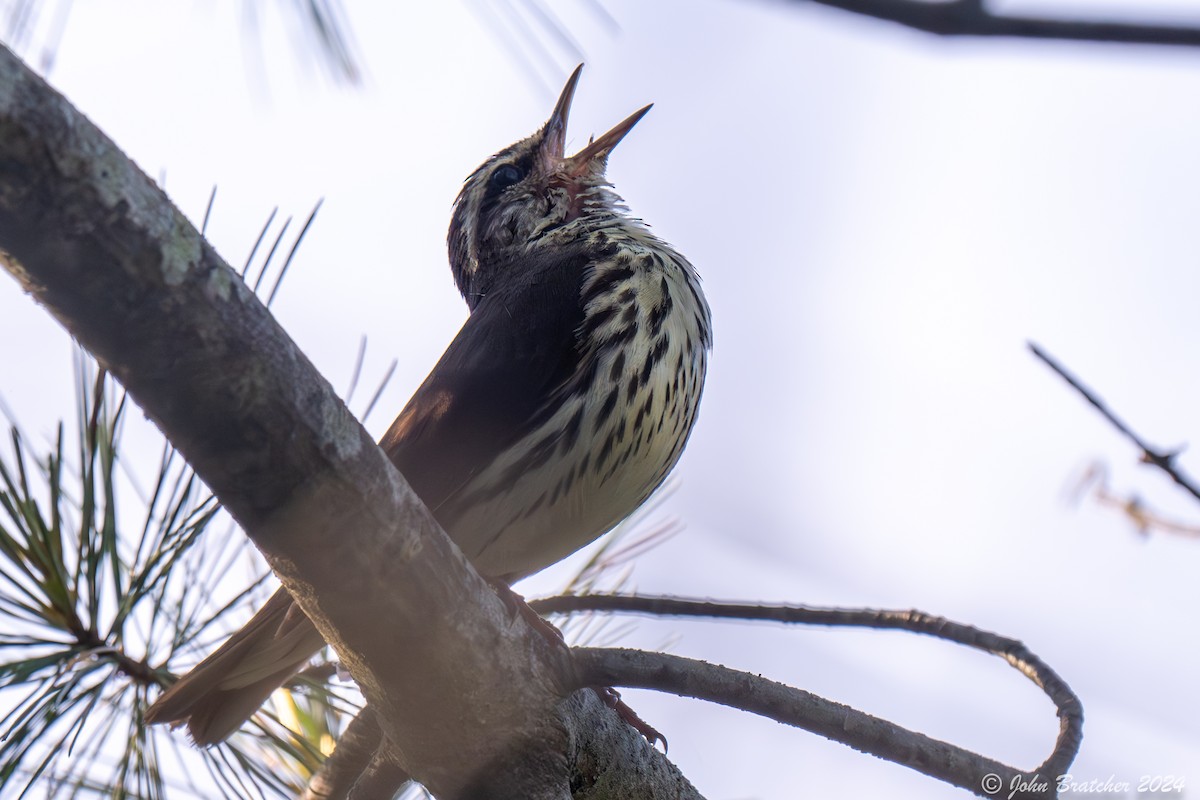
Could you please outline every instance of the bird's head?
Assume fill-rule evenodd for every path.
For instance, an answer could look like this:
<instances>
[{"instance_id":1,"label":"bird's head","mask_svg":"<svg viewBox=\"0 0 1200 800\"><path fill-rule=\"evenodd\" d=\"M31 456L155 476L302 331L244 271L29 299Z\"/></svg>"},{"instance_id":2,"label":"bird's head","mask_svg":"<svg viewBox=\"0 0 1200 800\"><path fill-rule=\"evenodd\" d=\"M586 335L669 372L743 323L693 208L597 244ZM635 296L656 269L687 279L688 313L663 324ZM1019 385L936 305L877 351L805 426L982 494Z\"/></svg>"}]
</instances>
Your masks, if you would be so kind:
<instances>
[{"instance_id":1,"label":"bird's head","mask_svg":"<svg viewBox=\"0 0 1200 800\"><path fill-rule=\"evenodd\" d=\"M587 231L589 221L610 219L621 212L620 200L610 189L605 174L609 153L651 107L643 107L572 156L564 156L568 117L582 65L571 74L548 121L535 133L492 156L468 177L456 200L448 235L449 255L455 282L472 310L507 269L519 268L522 259L538 248L559 246L573 234L572 225L583 225L578 231Z\"/></svg>"}]
</instances>

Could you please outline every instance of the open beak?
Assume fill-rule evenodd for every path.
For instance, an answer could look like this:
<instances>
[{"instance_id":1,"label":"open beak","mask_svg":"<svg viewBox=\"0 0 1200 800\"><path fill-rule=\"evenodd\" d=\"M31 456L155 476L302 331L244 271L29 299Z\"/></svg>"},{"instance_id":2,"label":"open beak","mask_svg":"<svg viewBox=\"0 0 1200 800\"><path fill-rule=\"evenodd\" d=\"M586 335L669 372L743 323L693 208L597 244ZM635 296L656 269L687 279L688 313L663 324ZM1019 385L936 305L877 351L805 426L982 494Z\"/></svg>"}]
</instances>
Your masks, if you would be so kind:
<instances>
[{"instance_id":1,"label":"open beak","mask_svg":"<svg viewBox=\"0 0 1200 800\"><path fill-rule=\"evenodd\" d=\"M589 171L602 172L608 156L615 147L650 109L653 103L635 112L598 138L593 139L582 151L568 158L564 157L566 131L570 108L583 66L581 63L570 76L544 129L541 155L548 161L556 161L562 164L568 174L578 178Z\"/></svg>"},{"instance_id":2,"label":"open beak","mask_svg":"<svg viewBox=\"0 0 1200 800\"><path fill-rule=\"evenodd\" d=\"M569 173L577 176L583 174L597 164L602 169L611 151L628 133L645 114L651 109L652 103L635 112L601 136L593 140L581 151L565 161Z\"/></svg>"},{"instance_id":3,"label":"open beak","mask_svg":"<svg viewBox=\"0 0 1200 800\"><path fill-rule=\"evenodd\" d=\"M564 155L566 132L570 109L583 66L579 64L570 76L561 94L549 119L543 129L543 140L541 146L541 152L543 157L548 160L562 161Z\"/></svg>"}]
</instances>

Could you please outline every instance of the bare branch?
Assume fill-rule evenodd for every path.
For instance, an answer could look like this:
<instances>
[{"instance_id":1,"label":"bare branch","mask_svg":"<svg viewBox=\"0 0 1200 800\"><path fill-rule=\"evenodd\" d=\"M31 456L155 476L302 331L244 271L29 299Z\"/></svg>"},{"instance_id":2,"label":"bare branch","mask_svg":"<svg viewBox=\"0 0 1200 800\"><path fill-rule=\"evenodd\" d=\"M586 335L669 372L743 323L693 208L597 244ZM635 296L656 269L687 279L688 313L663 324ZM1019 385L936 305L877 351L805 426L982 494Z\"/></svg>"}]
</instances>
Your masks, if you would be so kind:
<instances>
[{"instance_id":1,"label":"bare branch","mask_svg":"<svg viewBox=\"0 0 1200 800\"><path fill-rule=\"evenodd\" d=\"M1008 787L1014 777L1031 774L907 730L893 724L773 681L686 659L627 651L577 648L573 651L581 681L630 687L653 688L730 705L806 729L978 793L983 791L982 778L990 773L1000 775ZM1061 731L1052 754L1033 773L1052 778L1066 772L1082 742L1082 705L1064 681L1053 670L1018 641L915 610L846 609L722 603L675 598L616 595L589 595L548 598L529 602L540 613L567 613L577 611L616 611L642 614L770 621L797 624L863 627L911 631L939 638L999 656L1039 686L1055 702Z\"/></svg>"},{"instance_id":2,"label":"bare branch","mask_svg":"<svg viewBox=\"0 0 1200 800\"><path fill-rule=\"evenodd\" d=\"M1028 346L1034 355L1048 366L1077 391L1119 431L1134 443L1141 452L1141 460L1165 472L1178 485L1198 500L1200 500L1200 487L1175 464L1176 459L1183 448L1167 451L1155 450L1113 413L1099 396L1083 384L1037 344L1029 341Z\"/></svg>"},{"instance_id":3,"label":"bare branch","mask_svg":"<svg viewBox=\"0 0 1200 800\"><path fill-rule=\"evenodd\" d=\"M364 709L352 720L338 740L336 748L313 777L299 800L344 800L354 791L355 800L366 800L370 797L379 796L390 800L410 778L403 770L391 763L375 764L374 760L380 748L382 733L374 714L370 709Z\"/></svg>"},{"instance_id":4,"label":"bare branch","mask_svg":"<svg viewBox=\"0 0 1200 800\"><path fill-rule=\"evenodd\" d=\"M1187 46L1200 46L1200 27L1128 23L1091 20L1068 20L1042 17L998 15L988 12L982 0L950 0L946 2L930 2L926 0L792 0L797 4L815 3L862 15L896 23L911 28L942 36L1006 37L1015 38Z\"/></svg>"},{"instance_id":5,"label":"bare branch","mask_svg":"<svg viewBox=\"0 0 1200 800\"><path fill-rule=\"evenodd\" d=\"M1072 500L1076 502L1082 501L1082 496L1090 490L1097 503L1116 510L1131 522L1140 536L1147 539L1154 531L1200 541L1200 526L1169 518L1147 504L1136 494L1122 495L1109 487L1107 466L1102 462L1097 461L1084 470L1074 489L1070 493Z\"/></svg>"},{"instance_id":6,"label":"bare branch","mask_svg":"<svg viewBox=\"0 0 1200 800\"><path fill-rule=\"evenodd\" d=\"M759 676L706 662L660 653L622 649L580 648L573 651L582 678L598 684L651 689L697 698L752 712L786 724L796 726L980 794L979 781L984 774L1018 775L1016 770L957 747L806 692Z\"/></svg>"}]
</instances>

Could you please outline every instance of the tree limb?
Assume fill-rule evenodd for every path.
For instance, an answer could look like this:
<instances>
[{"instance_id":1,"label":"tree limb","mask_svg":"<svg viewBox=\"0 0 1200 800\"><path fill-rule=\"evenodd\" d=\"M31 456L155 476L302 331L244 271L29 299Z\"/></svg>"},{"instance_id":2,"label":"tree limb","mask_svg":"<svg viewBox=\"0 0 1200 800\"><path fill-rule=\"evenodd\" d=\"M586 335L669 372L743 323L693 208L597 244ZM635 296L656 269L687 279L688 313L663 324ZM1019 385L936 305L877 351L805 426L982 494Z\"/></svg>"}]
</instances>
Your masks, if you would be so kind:
<instances>
[{"instance_id":1,"label":"tree limb","mask_svg":"<svg viewBox=\"0 0 1200 800\"><path fill-rule=\"evenodd\" d=\"M1041 17L1001 15L990 13L982 0L949 0L945 2L931 2L927 0L792 0L796 5L812 3L836 8L856 14L896 23L914 29L942 36L1004 37L1016 38L1187 46L1200 46L1200 28L1196 27L1087 20L1069 20Z\"/></svg>"},{"instance_id":2,"label":"tree limb","mask_svg":"<svg viewBox=\"0 0 1200 800\"><path fill-rule=\"evenodd\" d=\"M1056 706L1061 728L1055 747L1043 764L1028 773L780 683L723 667L679 657L628 650L575 648L573 654L581 680L585 683L655 689L717 702L803 728L985 796L995 796L985 790L984 776L997 775L1005 788L1030 775L1050 776L1047 792L1017 793L1013 797L1053 797L1054 779L1068 770L1082 742L1082 705L1067 685L1053 670L1018 641L915 610L900 611L722 603L675 598L619 595L585 595L548 598L529 602L540 613L567 613L579 611L614 611L650 614L905 630L941 638L1001 657L1044 690Z\"/></svg>"},{"instance_id":3,"label":"tree limb","mask_svg":"<svg viewBox=\"0 0 1200 800\"><path fill-rule=\"evenodd\" d=\"M382 740L382 733L374 714L369 708L364 708L353 719L339 738L335 749L313 776L299 800L342 800L349 797L352 790L361 796L356 800L367 800L367 796L379 795L387 800L395 796L400 787L410 779L398 766L392 765L390 770L379 769L373 774L367 775ZM378 794L372 790L381 783L386 785Z\"/></svg>"},{"instance_id":4,"label":"tree limb","mask_svg":"<svg viewBox=\"0 0 1200 800\"><path fill-rule=\"evenodd\" d=\"M333 647L377 713L384 750L374 756L397 763L441 798L567 798L575 785L597 779L577 771L602 759L639 777L641 789L623 797L698 797L676 770L632 731L618 722L603 754L577 752L587 731L611 724L616 715L585 698L561 698L574 681L566 652L515 619L442 532L404 480L260 302L152 182L97 129L7 50L0 47L0 263L112 373L171 440L263 552L272 568ZM655 771L626 756L637 746Z\"/></svg>"}]
</instances>

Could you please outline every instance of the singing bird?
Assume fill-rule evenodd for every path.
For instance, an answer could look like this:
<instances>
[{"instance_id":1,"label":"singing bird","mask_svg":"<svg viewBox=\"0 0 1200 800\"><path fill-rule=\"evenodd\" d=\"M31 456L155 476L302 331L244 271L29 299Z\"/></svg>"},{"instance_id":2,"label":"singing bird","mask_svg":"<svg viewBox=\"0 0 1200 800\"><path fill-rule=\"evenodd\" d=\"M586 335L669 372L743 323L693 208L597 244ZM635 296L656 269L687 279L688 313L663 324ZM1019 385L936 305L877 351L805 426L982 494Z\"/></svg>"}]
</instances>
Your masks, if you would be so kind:
<instances>
[{"instance_id":1,"label":"singing bird","mask_svg":"<svg viewBox=\"0 0 1200 800\"><path fill-rule=\"evenodd\" d=\"M680 457L697 417L711 340L710 314L696 271L684 257L631 216L605 176L609 154L651 107L642 108L570 157L564 155L568 116L582 66L572 73L548 121L536 133L495 154L468 177L455 203L447 238L452 275L471 313L439 361L379 443L453 541L486 578L508 584L539 571L587 545L635 511L663 481ZM324 645L323 638L282 588L239 632L161 695L146 713L148 723L186 723L195 743L208 746L229 736Z\"/></svg>"}]
</instances>

